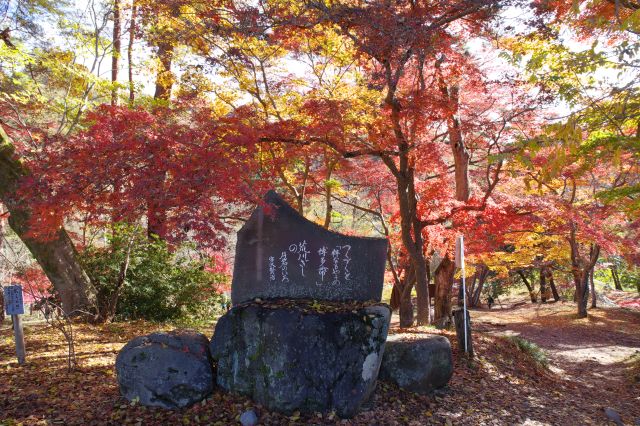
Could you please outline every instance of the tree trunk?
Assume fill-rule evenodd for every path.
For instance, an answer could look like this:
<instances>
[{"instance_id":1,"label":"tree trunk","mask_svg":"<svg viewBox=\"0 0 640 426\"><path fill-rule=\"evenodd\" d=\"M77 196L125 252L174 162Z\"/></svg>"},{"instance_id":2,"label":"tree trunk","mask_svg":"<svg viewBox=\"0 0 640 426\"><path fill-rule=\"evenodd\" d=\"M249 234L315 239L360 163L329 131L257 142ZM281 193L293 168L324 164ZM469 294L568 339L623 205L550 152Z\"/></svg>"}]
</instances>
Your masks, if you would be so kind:
<instances>
[{"instance_id":1,"label":"tree trunk","mask_svg":"<svg viewBox=\"0 0 640 426\"><path fill-rule=\"evenodd\" d=\"M174 48L173 44L166 42L158 43L158 52L157 54L160 65L156 75L154 99L158 100L169 101L173 84L173 76L171 70ZM147 200L147 231L150 238L157 237L163 237L165 234L164 226L166 221L166 213L159 203L157 199L152 197Z\"/></svg>"},{"instance_id":2,"label":"tree trunk","mask_svg":"<svg viewBox=\"0 0 640 426\"><path fill-rule=\"evenodd\" d=\"M3 282L0 282L0 325L3 323L5 315L4 301L4 297ZM4 239L5 232L4 219L0 217L0 255L2 255L2 250ZM1 274L0 278L2 278Z\"/></svg>"},{"instance_id":3,"label":"tree trunk","mask_svg":"<svg viewBox=\"0 0 640 426\"><path fill-rule=\"evenodd\" d=\"M456 187L456 200L467 202L470 196L470 189L468 173L469 155L464 143L460 127L460 123L457 117L458 105L458 94L459 90L457 86L453 86L448 89L450 103L454 106L452 112L447 121L449 130L449 136L454 162L454 168Z\"/></svg>"},{"instance_id":4,"label":"tree trunk","mask_svg":"<svg viewBox=\"0 0 640 426\"><path fill-rule=\"evenodd\" d=\"M594 268L591 268L589 275L591 291L591 298L592 300L591 305L592 309L597 307L596 292L594 282Z\"/></svg>"},{"instance_id":5,"label":"tree trunk","mask_svg":"<svg viewBox=\"0 0 640 426\"><path fill-rule=\"evenodd\" d=\"M463 295L464 291L461 278L458 282L458 295L457 306L463 306L464 301L463 297L467 297L467 304L470 308L471 304L472 295L475 294L476 284L478 280L478 271L477 269L471 280L471 283L469 283L469 280L466 280L466 294Z\"/></svg>"},{"instance_id":6,"label":"tree trunk","mask_svg":"<svg viewBox=\"0 0 640 426\"><path fill-rule=\"evenodd\" d=\"M452 321L452 313L451 292L453 284L453 279L455 268L455 264L447 254L435 271L435 286L436 290L434 306L434 323L439 327L444 328L448 328Z\"/></svg>"},{"instance_id":7,"label":"tree trunk","mask_svg":"<svg viewBox=\"0 0 640 426\"><path fill-rule=\"evenodd\" d=\"M136 0L133 0L131 7L131 15L129 33L129 42L127 51L128 63L128 74L129 96L129 105L133 106L135 98L135 90L133 78L133 67L132 63L133 57L133 47L135 40L136 21L137 15L137 9Z\"/></svg>"},{"instance_id":8,"label":"tree trunk","mask_svg":"<svg viewBox=\"0 0 640 426\"><path fill-rule=\"evenodd\" d=\"M436 68L438 71L438 78L439 90L448 103L447 120L447 128L448 136L454 162L455 188L456 200L466 202L468 202L470 195L470 187L468 174L469 158L469 154L464 143L460 122L458 115L459 109L459 86L455 85L449 86L440 72L441 61L436 61Z\"/></svg>"},{"instance_id":9,"label":"tree trunk","mask_svg":"<svg viewBox=\"0 0 640 426\"><path fill-rule=\"evenodd\" d=\"M464 309L459 308L454 311L455 319L455 324L459 353L465 353L465 335L464 320L466 319L467 324L466 331L466 354L470 357L474 356L472 341L471 328L470 316L468 310L464 316Z\"/></svg>"},{"instance_id":10,"label":"tree trunk","mask_svg":"<svg viewBox=\"0 0 640 426\"><path fill-rule=\"evenodd\" d=\"M125 283L128 269L130 264L131 252L135 235L136 234L132 234L127 246L125 258L121 264L120 268L113 291L109 294L104 296L102 302L97 304L99 309L97 319L102 322L110 322L114 320L117 312L117 306L121 293L123 287Z\"/></svg>"},{"instance_id":11,"label":"tree trunk","mask_svg":"<svg viewBox=\"0 0 640 426\"><path fill-rule=\"evenodd\" d=\"M422 226L417 217L417 200L415 192L413 171L408 165L408 158L403 153L400 157L400 165L403 172L398 171L394 161L388 158L382 158L390 169L394 171L398 193L400 216L401 233L403 244L409 256L415 275L415 281L418 307L417 312L417 325L425 325L431 323L430 303L428 289L426 262L423 251Z\"/></svg>"},{"instance_id":12,"label":"tree trunk","mask_svg":"<svg viewBox=\"0 0 640 426\"><path fill-rule=\"evenodd\" d=\"M523 282L527 288L530 296L531 303L537 303L536 293L535 292L532 286L529 282L524 274L521 270L518 270L517 272L521 278Z\"/></svg>"},{"instance_id":13,"label":"tree trunk","mask_svg":"<svg viewBox=\"0 0 640 426\"><path fill-rule=\"evenodd\" d=\"M396 182L402 242L414 268L416 276L416 289L418 301L417 318L418 325L430 324L431 320L430 302L422 231L425 225L419 220L417 207L418 199L415 189L415 181L414 170L410 156L411 147L403 130L403 123L401 102L396 98L397 81L393 75L399 75L400 68L393 73L390 62L384 63L387 91L384 102L388 106L390 113L390 120L395 140L398 150L398 155L393 157L386 155L380 157L395 178Z\"/></svg>"},{"instance_id":14,"label":"tree trunk","mask_svg":"<svg viewBox=\"0 0 640 426\"><path fill-rule=\"evenodd\" d=\"M392 255L392 250L391 245L392 244L388 243L387 256L387 261L389 265L389 269L391 270L394 282L393 285L389 303L391 308L392 312L398 309L400 305L401 296L403 285L398 274L402 273L396 269L393 262ZM386 235L388 238L388 231ZM387 230L386 226L384 230Z\"/></svg>"},{"instance_id":15,"label":"tree trunk","mask_svg":"<svg viewBox=\"0 0 640 426\"><path fill-rule=\"evenodd\" d=\"M544 270L544 268L541 268L539 272L540 278L540 291L541 301L542 303L546 303L547 299L546 294L547 289L546 284L546 278Z\"/></svg>"},{"instance_id":16,"label":"tree trunk","mask_svg":"<svg viewBox=\"0 0 640 426\"><path fill-rule=\"evenodd\" d=\"M158 51L157 56L160 63L160 67L156 75L154 99L169 101L174 79L171 71L174 49L173 43L167 42L160 42L158 45Z\"/></svg>"},{"instance_id":17,"label":"tree trunk","mask_svg":"<svg viewBox=\"0 0 640 426\"><path fill-rule=\"evenodd\" d=\"M554 282L553 272L550 268L546 268L546 272L548 277L548 282L552 292L553 297L556 302L560 300L560 297Z\"/></svg>"},{"instance_id":18,"label":"tree trunk","mask_svg":"<svg viewBox=\"0 0 640 426\"><path fill-rule=\"evenodd\" d=\"M325 217L323 225L325 229L329 229L331 222L332 210L333 210L331 201L332 197L332 189L333 187L330 181L336 162L330 161L327 168L327 178L325 184Z\"/></svg>"},{"instance_id":19,"label":"tree trunk","mask_svg":"<svg viewBox=\"0 0 640 426\"><path fill-rule=\"evenodd\" d=\"M574 281L576 288L576 300L578 311L578 318L585 318L588 316L587 309L587 305L589 293L589 275L587 271L581 271L574 277Z\"/></svg>"},{"instance_id":20,"label":"tree trunk","mask_svg":"<svg viewBox=\"0 0 640 426\"><path fill-rule=\"evenodd\" d=\"M480 265L479 268L481 268L480 273L478 280L477 287L472 295L470 302L470 307L476 307L480 305L480 299L483 288L490 271L486 265Z\"/></svg>"},{"instance_id":21,"label":"tree trunk","mask_svg":"<svg viewBox=\"0 0 640 426\"><path fill-rule=\"evenodd\" d=\"M456 201L468 202L470 195L470 186L468 173L469 159L469 154L465 146L460 121L458 114L459 110L459 85L448 85L441 73L439 73L441 61L436 61L436 67L438 70L438 78L439 88L442 94L448 102L447 119L447 130L449 142L454 162L455 190ZM440 308L450 309L444 314L450 321L451 315L451 300L439 302L436 296L436 306L440 303ZM442 282L448 282L453 283L455 272L455 264L454 267L446 269L450 276L440 278ZM448 297L450 299L452 295L450 290L446 295L437 291L438 286L436 283L436 291L437 295ZM438 318L438 314L434 313L434 317ZM440 317L441 322L444 317Z\"/></svg>"},{"instance_id":22,"label":"tree trunk","mask_svg":"<svg viewBox=\"0 0 640 426\"><path fill-rule=\"evenodd\" d=\"M415 273L412 267L410 267L406 270L404 282L400 296L399 316L400 322L400 327L405 328L411 327L413 325L414 319L413 305L411 297L412 290L415 283Z\"/></svg>"},{"instance_id":23,"label":"tree trunk","mask_svg":"<svg viewBox=\"0 0 640 426\"><path fill-rule=\"evenodd\" d=\"M45 273L62 300L62 307L67 314L77 314L79 310L88 311L93 309L95 301L95 291L87 275L78 261L76 250L70 238L64 229L60 229L52 238L45 241L40 241L30 237L30 228L29 224L30 212L25 200L17 199L15 192L18 187L20 179L29 173L15 156L15 148L4 131L0 127L0 200L5 204L10 214L8 224L25 244Z\"/></svg>"},{"instance_id":24,"label":"tree trunk","mask_svg":"<svg viewBox=\"0 0 640 426\"><path fill-rule=\"evenodd\" d=\"M120 5L120 0L114 0L113 5L113 46L112 57L111 80L113 86L111 96L111 105L114 106L118 104L118 93L117 84L119 67L119 63L121 52L121 23L120 14L121 10Z\"/></svg>"},{"instance_id":25,"label":"tree trunk","mask_svg":"<svg viewBox=\"0 0 640 426\"><path fill-rule=\"evenodd\" d=\"M389 304L392 312L396 311L400 306L400 303L402 291L402 286L398 284L394 284L391 292Z\"/></svg>"},{"instance_id":26,"label":"tree trunk","mask_svg":"<svg viewBox=\"0 0 640 426\"><path fill-rule=\"evenodd\" d=\"M576 235L577 231L577 226L572 221L571 225L569 241L571 250L572 272L574 277L575 293L575 298L577 305L579 318L587 318L587 307L589 295L589 278L591 270L593 269L599 257L600 249L599 245L592 243L590 246L589 257L587 258L580 253L580 244L577 239Z\"/></svg>"},{"instance_id":27,"label":"tree trunk","mask_svg":"<svg viewBox=\"0 0 640 426\"><path fill-rule=\"evenodd\" d=\"M614 283L615 289L621 291L623 290L619 276L618 269L617 271L617 266L613 263L610 269Z\"/></svg>"}]
</instances>

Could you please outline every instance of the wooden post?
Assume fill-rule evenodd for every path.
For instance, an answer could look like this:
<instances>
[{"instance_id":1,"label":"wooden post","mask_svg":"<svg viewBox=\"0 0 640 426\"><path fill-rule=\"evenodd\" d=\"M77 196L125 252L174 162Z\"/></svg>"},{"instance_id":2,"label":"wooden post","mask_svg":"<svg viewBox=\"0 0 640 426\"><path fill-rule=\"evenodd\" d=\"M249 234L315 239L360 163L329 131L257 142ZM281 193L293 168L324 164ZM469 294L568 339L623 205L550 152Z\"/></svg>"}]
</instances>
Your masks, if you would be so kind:
<instances>
[{"instance_id":1,"label":"wooden post","mask_svg":"<svg viewBox=\"0 0 640 426\"><path fill-rule=\"evenodd\" d=\"M20 365L24 365L26 361L26 355L24 338L22 322L19 314L13 314L12 317L14 332L17 358Z\"/></svg>"}]
</instances>

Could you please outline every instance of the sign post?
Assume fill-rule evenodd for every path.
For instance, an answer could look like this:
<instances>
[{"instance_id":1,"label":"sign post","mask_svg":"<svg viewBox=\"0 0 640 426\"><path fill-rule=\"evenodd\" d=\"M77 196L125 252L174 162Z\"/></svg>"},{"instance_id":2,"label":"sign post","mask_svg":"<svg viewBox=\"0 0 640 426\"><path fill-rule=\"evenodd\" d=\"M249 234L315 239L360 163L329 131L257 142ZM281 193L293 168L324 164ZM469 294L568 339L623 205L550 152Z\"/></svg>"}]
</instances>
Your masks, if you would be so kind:
<instances>
[{"instance_id":1,"label":"sign post","mask_svg":"<svg viewBox=\"0 0 640 426\"><path fill-rule=\"evenodd\" d=\"M5 311L7 315L11 315L13 324L16 347L16 351L18 362L21 365L25 364L26 355L23 331L23 328L20 316L24 314L24 307L22 289L21 285L12 285L4 288Z\"/></svg>"},{"instance_id":2,"label":"sign post","mask_svg":"<svg viewBox=\"0 0 640 426\"><path fill-rule=\"evenodd\" d=\"M462 290L463 308L461 314L463 315L456 315L456 326L459 343L463 339L464 345L464 352L473 356L473 350L471 346L469 317L467 309L466 292L465 270L464 251L464 237L461 235L456 238L455 257L455 266L461 270L461 280ZM460 323L462 323L462 333L464 337L460 340Z\"/></svg>"}]
</instances>

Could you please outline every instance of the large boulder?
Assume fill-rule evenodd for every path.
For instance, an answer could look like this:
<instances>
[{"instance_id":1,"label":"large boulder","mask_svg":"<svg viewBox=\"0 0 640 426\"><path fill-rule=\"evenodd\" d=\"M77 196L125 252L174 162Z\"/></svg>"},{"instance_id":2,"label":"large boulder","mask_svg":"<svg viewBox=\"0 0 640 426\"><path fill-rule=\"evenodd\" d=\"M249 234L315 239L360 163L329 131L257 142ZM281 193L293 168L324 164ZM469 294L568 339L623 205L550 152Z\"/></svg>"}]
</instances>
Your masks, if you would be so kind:
<instances>
[{"instance_id":1,"label":"large boulder","mask_svg":"<svg viewBox=\"0 0 640 426\"><path fill-rule=\"evenodd\" d=\"M204 335L193 332L175 331L167 333L155 333L134 338L121 349L116 360L116 371L121 394L129 400L136 400L145 406L158 406L171 409L185 407L202 400L212 392L214 380L208 340Z\"/></svg>"},{"instance_id":2,"label":"large boulder","mask_svg":"<svg viewBox=\"0 0 640 426\"><path fill-rule=\"evenodd\" d=\"M374 390L389 325L390 309L385 305L340 309L326 309L317 305L300 302L290 302L279 305L252 303L235 307L218 321L211 343L211 354L217 365L217 384L226 390L245 395L273 410L288 413L296 411L310 412L335 410L340 417L353 417Z\"/></svg>"},{"instance_id":3,"label":"large boulder","mask_svg":"<svg viewBox=\"0 0 640 426\"><path fill-rule=\"evenodd\" d=\"M406 390L417 393L426 394L447 384L453 373L453 364L451 346L449 340L442 336L434 335L418 338L410 334L395 334L388 337L380 372L380 379L391 382Z\"/></svg>"}]
</instances>

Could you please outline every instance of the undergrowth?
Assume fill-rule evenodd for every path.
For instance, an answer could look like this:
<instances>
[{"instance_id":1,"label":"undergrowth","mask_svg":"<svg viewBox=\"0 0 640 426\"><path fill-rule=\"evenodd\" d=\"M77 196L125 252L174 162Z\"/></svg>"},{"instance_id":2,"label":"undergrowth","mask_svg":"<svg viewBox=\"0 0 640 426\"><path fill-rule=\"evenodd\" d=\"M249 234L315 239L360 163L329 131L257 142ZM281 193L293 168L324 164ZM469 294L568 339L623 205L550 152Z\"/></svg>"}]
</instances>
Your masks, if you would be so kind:
<instances>
[{"instance_id":1,"label":"undergrowth","mask_svg":"<svg viewBox=\"0 0 640 426\"><path fill-rule=\"evenodd\" d=\"M545 352L536 344L530 341L518 336L509 336L505 338L515 344L518 349L529 356L536 364L546 369L549 365L549 361Z\"/></svg>"}]
</instances>

